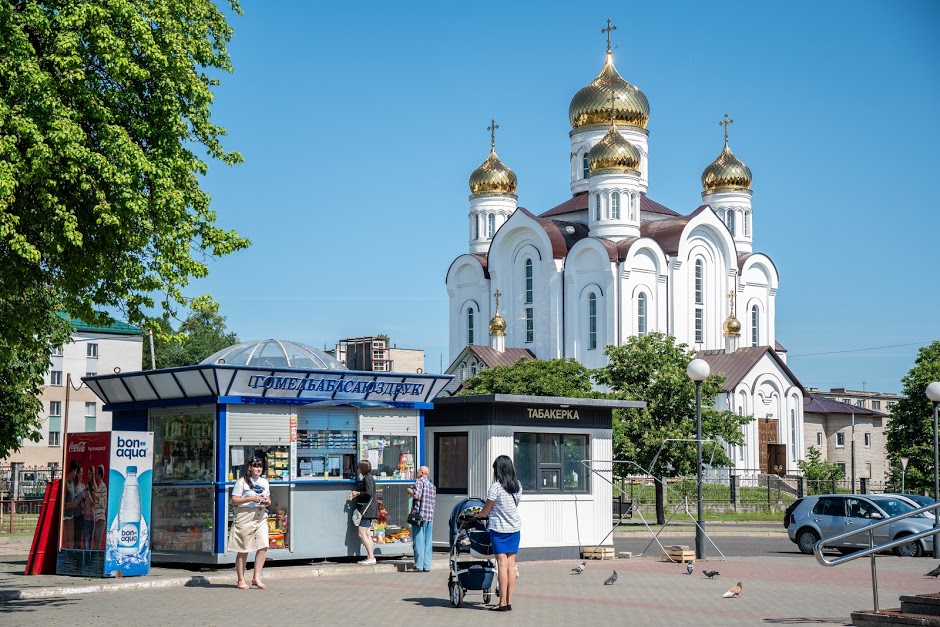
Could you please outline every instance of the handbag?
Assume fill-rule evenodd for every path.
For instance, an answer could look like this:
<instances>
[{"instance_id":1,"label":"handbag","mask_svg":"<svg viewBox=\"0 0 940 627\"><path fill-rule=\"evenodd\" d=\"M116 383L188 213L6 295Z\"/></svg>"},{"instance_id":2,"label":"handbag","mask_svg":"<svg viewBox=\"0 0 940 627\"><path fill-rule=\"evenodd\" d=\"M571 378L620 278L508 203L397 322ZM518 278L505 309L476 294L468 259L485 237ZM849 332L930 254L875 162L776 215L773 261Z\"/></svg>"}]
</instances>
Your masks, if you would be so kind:
<instances>
[{"instance_id":1,"label":"handbag","mask_svg":"<svg viewBox=\"0 0 940 627\"><path fill-rule=\"evenodd\" d=\"M359 526L363 517L363 511L367 510L371 504L372 498L370 500L365 506L361 512L357 506L353 511L352 516L352 521L355 526Z\"/></svg>"},{"instance_id":2,"label":"handbag","mask_svg":"<svg viewBox=\"0 0 940 627\"><path fill-rule=\"evenodd\" d=\"M411 525L418 526L422 526L424 522L425 522L416 506L412 511L407 517L407 523Z\"/></svg>"}]
</instances>

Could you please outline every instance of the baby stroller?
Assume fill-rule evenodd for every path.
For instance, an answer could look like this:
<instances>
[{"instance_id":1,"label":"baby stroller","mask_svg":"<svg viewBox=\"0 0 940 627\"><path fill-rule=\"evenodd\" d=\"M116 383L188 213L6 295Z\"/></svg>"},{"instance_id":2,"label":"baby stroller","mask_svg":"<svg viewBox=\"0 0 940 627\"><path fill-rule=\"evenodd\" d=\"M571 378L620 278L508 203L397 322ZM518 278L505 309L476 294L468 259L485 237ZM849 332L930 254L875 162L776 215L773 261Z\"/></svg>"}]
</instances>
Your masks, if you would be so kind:
<instances>
[{"instance_id":1,"label":"baby stroller","mask_svg":"<svg viewBox=\"0 0 940 627\"><path fill-rule=\"evenodd\" d=\"M495 588L495 593L499 594L494 560L489 534L485 526L486 520L475 516L484 507L484 502L477 498L467 498L456 505L451 513L449 522L450 534L450 548L448 585L452 606L461 607L466 591L482 591L484 604L491 601L491 588ZM458 560L462 553L469 554L472 560Z\"/></svg>"}]
</instances>

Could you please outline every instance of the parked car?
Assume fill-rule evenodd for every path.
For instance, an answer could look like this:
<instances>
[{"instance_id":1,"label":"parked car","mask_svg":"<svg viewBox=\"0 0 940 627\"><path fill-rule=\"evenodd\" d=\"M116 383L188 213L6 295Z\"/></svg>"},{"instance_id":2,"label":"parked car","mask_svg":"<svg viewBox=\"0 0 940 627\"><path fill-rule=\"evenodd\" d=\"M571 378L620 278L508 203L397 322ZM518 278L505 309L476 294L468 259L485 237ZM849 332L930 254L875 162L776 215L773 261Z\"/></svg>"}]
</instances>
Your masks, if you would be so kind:
<instances>
[{"instance_id":1,"label":"parked car","mask_svg":"<svg viewBox=\"0 0 940 627\"><path fill-rule=\"evenodd\" d=\"M917 494L897 493L896 496L903 497L912 502L916 505L916 508L926 507L926 506L935 504L937 502L931 497ZM924 513L929 516L933 518L933 513Z\"/></svg>"},{"instance_id":2,"label":"parked car","mask_svg":"<svg viewBox=\"0 0 940 627\"><path fill-rule=\"evenodd\" d=\"M863 532L830 546L845 554L869 546L869 537L864 528L876 522L905 514L918 508L907 498L888 494L830 494L808 496L799 501L790 513L787 529L790 540L796 544L803 553L812 553L817 542L822 538L828 538L855 529ZM933 518L915 516L874 529L874 541L876 545L931 529ZM929 536L897 547L893 550L900 556L920 556L933 551L933 538Z\"/></svg>"},{"instance_id":3,"label":"parked car","mask_svg":"<svg viewBox=\"0 0 940 627\"><path fill-rule=\"evenodd\" d=\"M790 527L789 526L792 512L796 509L803 500L803 497L801 497L792 502L786 509L784 513L783 526L786 528Z\"/></svg>"}]
</instances>

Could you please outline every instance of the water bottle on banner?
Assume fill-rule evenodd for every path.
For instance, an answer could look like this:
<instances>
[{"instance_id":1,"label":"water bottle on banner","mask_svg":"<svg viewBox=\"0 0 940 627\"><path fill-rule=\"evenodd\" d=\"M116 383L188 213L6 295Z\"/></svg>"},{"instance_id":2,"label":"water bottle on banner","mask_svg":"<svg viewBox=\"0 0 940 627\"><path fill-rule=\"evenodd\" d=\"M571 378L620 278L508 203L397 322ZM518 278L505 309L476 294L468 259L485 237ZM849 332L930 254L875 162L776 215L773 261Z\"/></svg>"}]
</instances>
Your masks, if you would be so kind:
<instances>
[{"instance_id":1,"label":"water bottle on banner","mask_svg":"<svg viewBox=\"0 0 940 627\"><path fill-rule=\"evenodd\" d=\"M140 546L140 532L142 507L136 466L126 466L126 477L119 506L118 517L118 551L123 554L132 555L138 553Z\"/></svg>"}]
</instances>

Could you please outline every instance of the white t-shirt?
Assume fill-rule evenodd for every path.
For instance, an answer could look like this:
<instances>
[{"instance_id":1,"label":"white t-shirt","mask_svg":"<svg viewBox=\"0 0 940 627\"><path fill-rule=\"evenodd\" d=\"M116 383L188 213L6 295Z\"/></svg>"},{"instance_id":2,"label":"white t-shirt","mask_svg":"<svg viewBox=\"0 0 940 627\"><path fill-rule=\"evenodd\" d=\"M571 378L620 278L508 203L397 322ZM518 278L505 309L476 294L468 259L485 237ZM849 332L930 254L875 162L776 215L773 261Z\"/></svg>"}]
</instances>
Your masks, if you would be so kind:
<instances>
[{"instance_id":1,"label":"white t-shirt","mask_svg":"<svg viewBox=\"0 0 940 627\"><path fill-rule=\"evenodd\" d=\"M242 497L252 494L260 494L269 499L270 495L270 489L268 481L262 477L252 480L253 487L249 488L244 478L240 478L236 483L232 492L232 497ZM242 507L259 508L263 506L255 501L250 501L236 507Z\"/></svg>"},{"instance_id":2,"label":"white t-shirt","mask_svg":"<svg viewBox=\"0 0 940 627\"><path fill-rule=\"evenodd\" d=\"M509 494L499 483L494 481L488 490L486 497L487 501L495 501L489 513L487 528L491 530L503 533L509 533L521 531L521 518L518 511L517 502L521 494L521 491L513 495Z\"/></svg>"}]
</instances>

